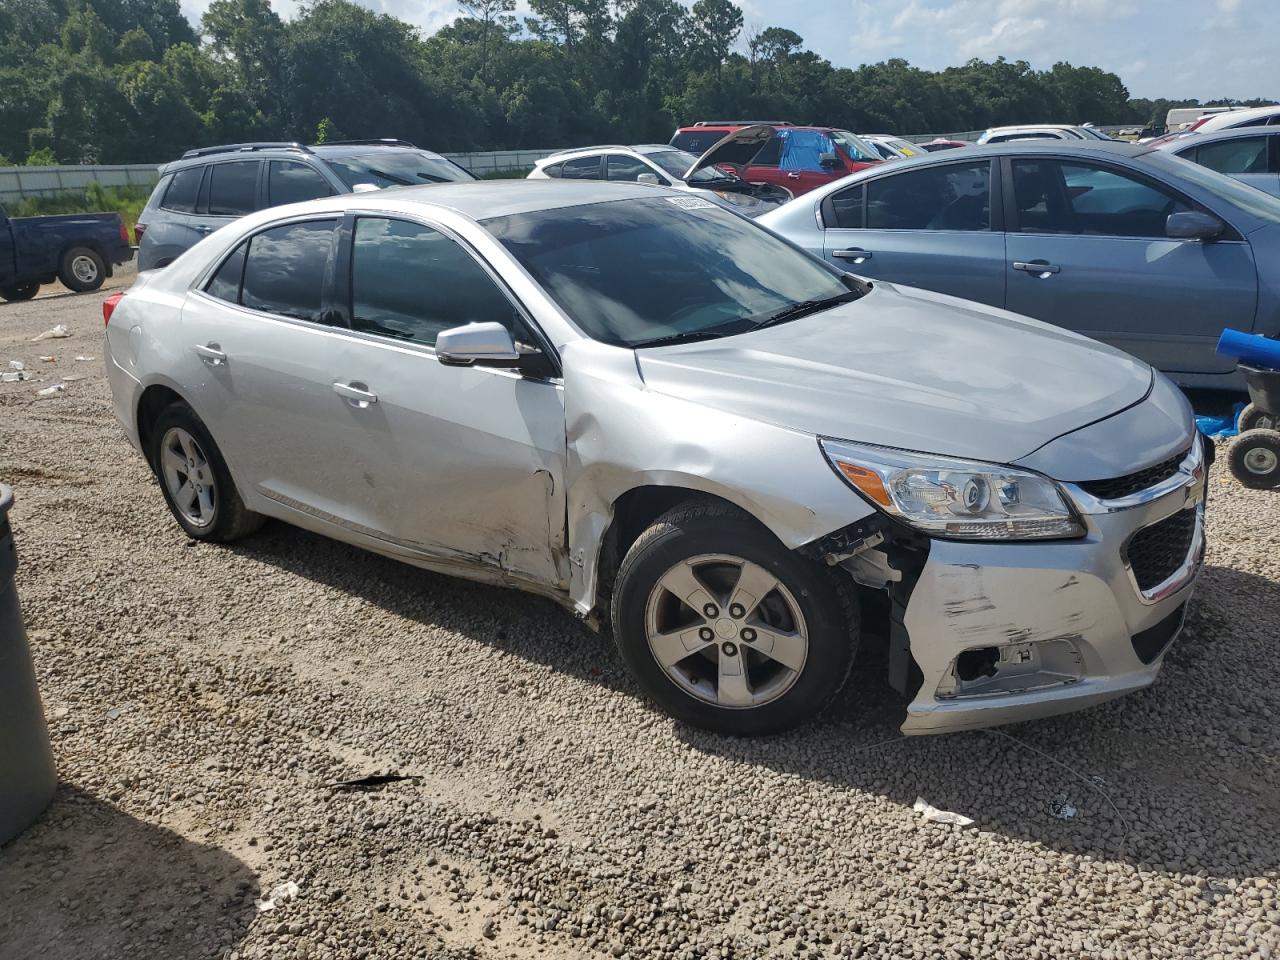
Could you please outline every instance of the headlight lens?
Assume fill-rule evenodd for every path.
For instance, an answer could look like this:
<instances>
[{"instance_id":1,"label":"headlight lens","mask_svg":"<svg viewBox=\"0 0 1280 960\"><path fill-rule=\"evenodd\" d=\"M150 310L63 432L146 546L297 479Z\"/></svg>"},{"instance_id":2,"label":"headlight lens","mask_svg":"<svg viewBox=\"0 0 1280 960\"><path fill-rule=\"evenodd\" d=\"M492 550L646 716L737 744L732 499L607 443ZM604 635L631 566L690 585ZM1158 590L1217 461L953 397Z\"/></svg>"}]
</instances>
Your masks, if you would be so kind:
<instances>
[{"instance_id":1,"label":"headlight lens","mask_svg":"<svg viewBox=\"0 0 1280 960\"><path fill-rule=\"evenodd\" d=\"M980 540L1015 540L1077 537L1085 533L1082 525L1070 509L1057 486L1046 477L1012 467L900 451L882 447L823 440L820 445L831 464L847 482L877 506L924 532L946 537Z\"/></svg>"}]
</instances>

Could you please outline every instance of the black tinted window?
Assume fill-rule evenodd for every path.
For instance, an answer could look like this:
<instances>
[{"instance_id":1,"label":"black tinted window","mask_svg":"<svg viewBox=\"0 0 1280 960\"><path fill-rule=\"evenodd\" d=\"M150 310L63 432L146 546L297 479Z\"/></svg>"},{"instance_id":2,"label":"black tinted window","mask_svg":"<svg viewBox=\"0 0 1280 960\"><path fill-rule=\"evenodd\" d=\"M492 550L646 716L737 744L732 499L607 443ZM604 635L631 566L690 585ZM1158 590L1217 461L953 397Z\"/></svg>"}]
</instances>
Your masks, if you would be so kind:
<instances>
[{"instance_id":1,"label":"black tinted window","mask_svg":"<svg viewBox=\"0 0 1280 960\"><path fill-rule=\"evenodd\" d=\"M778 166L781 160L782 146L782 139L775 135L751 161L751 165L768 166Z\"/></svg>"},{"instance_id":2,"label":"black tinted window","mask_svg":"<svg viewBox=\"0 0 1280 960\"><path fill-rule=\"evenodd\" d=\"M867 184L866 224L868 229L911 229L980 231L990 229L990 163L984 162L968 164L951 164L912 171L877 179Z\"/></svg>"},{"instance_id":3,"label":"black tinted window","mask_svg":"<svg viewBox=\"0 0 1280 960\"><path fill-rule=\"evenodd\" d=\"M162 206L170 211L190 213L194 211L197 196L205 166L195 166L180 170L174 176L165 195Z\"/></svg>"},{"instance_id":4,"label":"black tinted window","mask_svg":"<svg viewBox=\"0 0 1280 960\"><path fill-rule=\"evenodd\" d=\"M331 252L335 221L310 221L284 225L264 231L251 237L243 278L242 303L250 308L306 320L320 321L325 270Z\"/></svg>"},{"instance_id":5,"label":"black tinted window","mask_svg":"<svg viewBox=\"0 0 1280 960\"><path fill-rule=\"evenodd\" d=\"M1146 182L1110 169L1057 161L1015 160L1013 164L1014 190L1021 232L1076 234L1139 238L1161 238L1166 236L1166 220L1170 214L1193 209L1176 197Z\"/></svg>"},{"instance_id":6,"label":"black tinted window","mask_svg":"<svg viewBox=\"0 0 1280 960\"><path fill-rule=\"evenodd\" d=\"M670 145L698 156L702 154L726 135L726 131L698 130L679 132L672 138Z\"/></svg>"},{"instance_id":7,"label":"black tinted window","mask_svg":"<svg viewBox=\"0 0 1280 960\"><path fill-rule=\"evenodd\" d=\"M584 157L565 161L562 167L561 178L566 179L586 179L597 180L601 179L601 158L598 154L594 156Z\"/></svg>"},{"instance_id":8,"label":"black tinted window","mask_svg":"<svg viewBox=\"0 0 1280 960\"><path fill-rule=\"evenodd\" d=\"M1236 138L1200 146L1196 153L1196 160L1202 165L1219 172L1230 175L1239 174L1266 173L1268 169L1268 139L1263 136Z\"/></svg>"},{"instance_id":9,"label":"black tinted window","mask_svg":"<svg viewBox=\"0 0 1280 960\"><path fill-rule=\"evenodd\" d=\"M624 181L635 182L641 174L649 174L657 177L653 170L641 160L630 156L611 154L606 157L607 169L606 179L613 181Z\"/></svg>"},{"instance_id":10,"label":"black tinted window","mask_svg":"<svg viewBox=\"0 0 1280 960\"><path fill-rule=\"evenodd\" d=\"M550 178L560 178L561 176L563 164L558 163L556 164L549 165L543 168L543 173Z\"/></svg>"},{"instance_id":11,"label":"black tinted window","mask_svg":"<svg viewBox=\"0 0 1280 960\"><path fill-rule=\"evenodd\" d=\"M828 202L828 209L824 209L824 218L828 221L825 226L837 228L856 229L863 227L862 219L863 215L864 186L860 184L841 191L832 196Z\"/></svg>"},{"instance_id":12,"label":"black tinted window","mask_svg":"<svg viewBox=\"0 0 1280 960\"><path fill-rule=\"evenodd\" d=\"M256 189L259 165L259 161L239 161L211 165L207 214L223 216L239 216L256 210Z\"/></svg>"},{"instance_id":13,"label":"black tinted window","mask_svg":"<svg viewBox=\"0 0 1280 960\"><path fill-rule=\"evenodd\" d=\"M514 329L514 307L497 285L466 249L445 235L426 226L405 221L377 218L357 219L351 258L352 329L433 345L440 331L473 322L500 322Z\"/></svg>"},{"instance_id":14,"label":"black tinted window","mask_svg":"<svg viewBox=\"0 0 1280 960\"><path fill-rule=\"evenodd\" d=\"M308 165L297 161L270 161L268 188L270 206L281 205L329 196L332 192L327 182L318 172Z\"/></svg>"},{"instance_id":15,"label":"black tinted window","mask_svg":"<svg viewBox=\"0 0 1280 960\"><path fill-rule=\"evenodd\" d=\"M206 288L210 295L232 303L239 303L242 278L248 245L247 241L240 244L237 248L223 263Z\"/></svg>"}]
</instances>

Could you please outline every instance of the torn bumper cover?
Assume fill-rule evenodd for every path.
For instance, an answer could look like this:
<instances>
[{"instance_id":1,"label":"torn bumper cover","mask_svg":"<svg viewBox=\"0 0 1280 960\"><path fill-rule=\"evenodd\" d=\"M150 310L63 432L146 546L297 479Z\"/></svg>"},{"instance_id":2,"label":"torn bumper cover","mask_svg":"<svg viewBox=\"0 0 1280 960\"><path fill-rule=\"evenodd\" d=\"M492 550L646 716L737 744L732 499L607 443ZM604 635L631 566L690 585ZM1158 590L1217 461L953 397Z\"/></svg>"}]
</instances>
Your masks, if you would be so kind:
<instances>
[{"instance_id":1,"label":"torn bumper cover","mask_svg":"<svg viewBox=\"0 0 1280 960\"><path fill-rule=\"evenodd\" d=\"M1178 634L1203 556L1205 468L1198 442L1182 461L1176 474L1145 490L1115 500L1097 499L1079 485L1063 484L1088 527L1086 536L1078 541L1006 543L981 543L934 540L906 607L903 621L922 680L902 728L907 735L959 731L1044 717L1085 708L1152 684L1164 653Z\"/></svg>"}]
</instances>

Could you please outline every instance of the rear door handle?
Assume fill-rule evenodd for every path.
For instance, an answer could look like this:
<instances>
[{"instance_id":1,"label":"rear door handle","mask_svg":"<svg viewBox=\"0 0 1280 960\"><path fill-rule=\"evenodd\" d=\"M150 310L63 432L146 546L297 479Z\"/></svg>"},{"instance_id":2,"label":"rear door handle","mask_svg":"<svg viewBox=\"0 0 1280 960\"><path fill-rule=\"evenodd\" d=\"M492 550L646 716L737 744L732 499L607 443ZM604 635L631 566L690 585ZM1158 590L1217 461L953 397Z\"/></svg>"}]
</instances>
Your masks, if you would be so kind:
<instances>
[{"instance_id":1,"label":"rear door handle","mask_svg":"<svg viewBox=\"0 0 1280 960\"><path fill-rule=\"evenodd\" d=\"M796 172L788 172L786 175L788 179L799 180L802 176Z\"/></svg>"},{"instance_id":2,"label":"rear door handle","mask_svg":"<svg viewBox=\"0 0 1280 960\"><path fill-rule=\"evenodd\" d=\"M205 225L197 225L193 228L198 232L206 235L213 232L213 228L209 226Z\"/></svg>"},{"instance_id":3,"label":"rear door handle","mask_svg":"<svg viewBox=\"0 0 1280 960\"><path fill-rule=\"evenodd\" d=\"M227 355L216 342L210 342L204 345L198 344L193 347L194 352L208 365L213 366L225 365L227 361Z\"/></svg>"},{"instance_id":4,"label":"rear door handle","mask_svg":"<svg viewBox=\"0 0 1280 960\"><path fill-rule=\"evenodd\" d=\"M1029 262L1017 261L1013 262L1012 266L1014 270L1030 273L1038 276L1043 279L1050 275L1059 273L1061 269L1060 265L1052 264L1045 260L1034 260Z\"/></svg>"},{"instance_id":5,"label":"rear door handle","mask_svg":"<svg viewBox=\"0 0 1280 960\"><path fill-rule=\"evenodd\" d=\"M852 261L856 264L865 262L873 257L873 252L858 248L852 248L850 249L836 250L832 252L832 256L839 259Z\"/></svg>"},{"instance_id":6,"label":"rear door handle","mask_svg":"<svg viewBox=\"0 0 1280 960\"><path fill-rule=\"evenodd\" d=\"M348 384L334 382L332 386L335 393L349 401L352 406L363 409L378 402L377 394L367 388L366 384L355 382Z\"/></svg>"}]
</instances>

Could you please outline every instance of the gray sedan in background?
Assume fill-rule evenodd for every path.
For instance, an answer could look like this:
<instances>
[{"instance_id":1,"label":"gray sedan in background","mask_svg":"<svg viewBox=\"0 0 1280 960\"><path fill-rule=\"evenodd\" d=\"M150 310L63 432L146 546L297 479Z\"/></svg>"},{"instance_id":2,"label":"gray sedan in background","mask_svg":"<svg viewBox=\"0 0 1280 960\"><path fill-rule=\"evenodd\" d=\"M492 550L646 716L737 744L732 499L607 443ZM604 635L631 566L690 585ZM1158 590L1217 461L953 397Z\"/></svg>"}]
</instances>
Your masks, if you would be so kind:
<instances>
[{"instance_id":1,"label":"gray sedan in background","mask_svg":"<svg viewBox=\"0 0 1280 960\"><path fill-rule=\"evenodd\" d=\"M906 733L965 729L1079 709L1150 685L1181 626L1203 553L1204 454L1186 399L1148 365L1100 343L990 307L888 283L867 285L704 198L651 185L534 180L446 185L336 196L248 215L106 302L105 360L118 420L153 472L178 526L195 540L232 541L274 518L430 569L548 595L611 633L640 685L676 718L736 735L780 730L814 716L845 684L863 629L862 599L875 590L889 594L874 635L889 637L890 681L909 698Z\"/></svg>"},{"instance_id":2,"label":"gray sedan in background","mask_svg":"<svg viewBox=\"0 0 1280 960\"><path fill-rule=\"evenodd\" d=\"M1280 201L1230 178L1158 150L1117 142L1009 143L908 160L866 171L808 193L757 221L833 264L867 277L913 285L1014 311L1116 345L1190 386L1235 386L1234 360L1215 354L1216 341L1224 326L1270 336L1280 334Z\"/></svg>"},{"instance_id":3,"label":"gray sedan in background","mask_svg":"<svg viewBox=\"0 0 1280 960\"><path fill-rule=\"evenodd\" d=\"M1160 144L1159 149L1232 177L1280 198L1280 126L1231 129L1207 134L1195 133Z\"/></svg>"}]
</instances>

